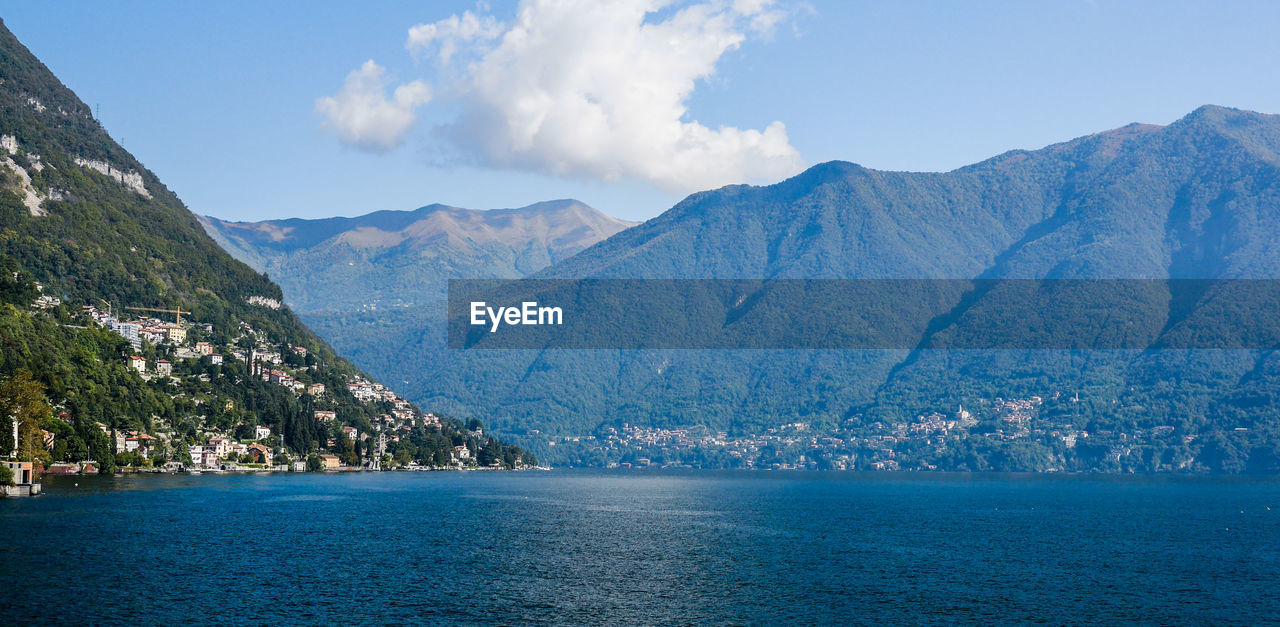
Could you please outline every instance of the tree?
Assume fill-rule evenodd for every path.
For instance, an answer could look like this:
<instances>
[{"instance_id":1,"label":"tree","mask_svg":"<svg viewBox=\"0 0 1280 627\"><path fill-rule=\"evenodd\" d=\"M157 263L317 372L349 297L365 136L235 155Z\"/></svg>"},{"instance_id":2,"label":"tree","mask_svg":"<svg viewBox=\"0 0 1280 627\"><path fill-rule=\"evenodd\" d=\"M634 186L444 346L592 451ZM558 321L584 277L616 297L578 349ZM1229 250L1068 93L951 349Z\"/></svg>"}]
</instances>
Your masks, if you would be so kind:
<instances>
[{"instance_id":1,"label":"tree","mask_svg":"<svg viewBox=\"0 0 1280 627\"><path fill-rule=\"evenodd\" d=\"M15 259L6 255L0 255L0 302L7 303L12 303L25 307L35 300L39 294L34 282L27 274L21 271Z\"/></svg>"},{"instance_id":2,"label":"tree","mask_svg":"<svg viewBox=\"0 0 1280 627\"><path fill-rule=\"evenodd\" d=\"M490 440L488 443L479 449L476 456L478 465L485 467L493 465L501 460L501 449L496 441Z\"/></svg>"},{"instance_id":3,"label":"tree","mask_svg":"<svg viewBox=\"0 0 1280 627\"><path fill-rule=\"evenodd\" d=\"M356 447L356 443L343 435L343 437L338 438L338 455L344 465L353 466L359 464L360 460L359 454Z\"/></svg>"},{"instance_id":4,"label":"tree","mask_svg":"<svg viewBox=\"0 0 1280 627\"><path fill-rule=\"evenodd\" d=\"M44 394L44 387L32 378L31 373L25 370L19 370L0 386L0 416L4 416L2 424L3 432L0 436L0 452L5 453L15 449L19 461L30 461L43 456L45 452L40 425L52 418L52 410ZM17 443L13 442L13 423L16 419L18 431Z\"/></svg>"},{"instance_id":5,"label":"tree","mask_svg":"<svg viewBox=\"0 0 1280 627\"><path fill-rule=\"evenodd\" d=\"M0 485L9 486L14 485L14 475L12 470L8 466L0 465Z\"/></svg>"},{"instance_id":6,"label":"tree","mask_svg":"<svg viewBox=\"0 0 1280 627\"><path fill-rule=\"evenodd\" d=\"M434 451L431 461L433 466L444 467L451 465L453 461L449 451L443 448L439 448Z\"/></svg>"},{"instance_id":7,"label":"tree","mask_svg":"<svg viewBox=\"0 0 1280 627\"><path fill-rule=\"evenodd\" d=\"M412 460L412 455L407 447L403 446L397 449L394 456L395 464L401 466L407 466Z\"/></svg>"},{"instance_id":8,"label":"tree","mask_svg":"<svg viewBox=\"0 0 1280 627\"><path fill-rule=\"evenodd\" d=\"M323 460L321 459L319 455L313 453L307 457L306 464L307 471L314 472L323 470L324 466Z\"/></svg>"},{"instance_id":9,"label":"tree","mask_svg":"<svg viewBox=\"0 0 1280 627\"><path fill-rule=\"evenodd\" d=\"M86 444L86 458L94 460L98 463L99 473L104 474L113 474L116 468L114 457L114 445L109 436L94 424L85 420L77 420L76 429L81 438Z\"/></svg>"},{"instance_id":10,"label":"tree","mask_svg":"<svg viewBox=\"0 0 1280 627\"><path fill-rule=\"evenodd\" d=\"M175 447L175 451L174 460L190 466L193 462L191 457L188 444L183 441L178 441Z\"/></svg>"}]
</instances>

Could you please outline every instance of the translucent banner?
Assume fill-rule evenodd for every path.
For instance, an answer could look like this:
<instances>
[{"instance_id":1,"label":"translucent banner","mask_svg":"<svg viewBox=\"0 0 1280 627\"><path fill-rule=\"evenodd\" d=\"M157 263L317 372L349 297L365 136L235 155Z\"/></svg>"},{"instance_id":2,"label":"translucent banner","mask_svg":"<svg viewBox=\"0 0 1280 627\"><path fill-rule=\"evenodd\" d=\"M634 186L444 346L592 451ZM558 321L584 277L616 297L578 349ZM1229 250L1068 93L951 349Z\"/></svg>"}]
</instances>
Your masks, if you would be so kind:
<instances>
[{"instance_id":1,"label":"translucent banner","mask_svg":"<svg viewBox=\"0 0 1280 627\"><path fill-rule=\"evenodd\" d=\"M448 344L453 349L1264 349L1280 346L1280 280L1143 279L976 279L864 279L770 280L637 279L533 280L450 280Z\"/></svg>"}]
</instances>

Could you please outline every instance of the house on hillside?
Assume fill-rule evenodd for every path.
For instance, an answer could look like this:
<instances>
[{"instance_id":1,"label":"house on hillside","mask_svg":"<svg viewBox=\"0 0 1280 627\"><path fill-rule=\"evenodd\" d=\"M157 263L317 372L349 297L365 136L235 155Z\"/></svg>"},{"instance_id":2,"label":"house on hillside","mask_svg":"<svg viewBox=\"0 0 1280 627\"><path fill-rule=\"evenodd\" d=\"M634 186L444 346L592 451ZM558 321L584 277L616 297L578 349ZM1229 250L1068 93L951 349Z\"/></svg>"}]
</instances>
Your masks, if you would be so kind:
<instances>
[{"instance_id":1,"label":"house on hillside","mask_svg":"<svg viewBox=\"0 0 1280 627\"><path fill-rule=\"evenodd\" d=\"M214 450L206 447L202 452L200 459L196 459L193 455L193 462L208 468L217 468L220 466L221 462L220 458Z\"/></svg>"},{"instance_id":2,"label":"house on hillside","mask_svg":"<svg viewBox=\"0 0 1280 627\"><path fill-rule=\"evenodd\" d=\"M147 434L139 432L135 432L124 438L124 450L127 452L136 452L145 457L150 456L153 447L156 441L155 438Z\"/></svg>"},{"instance_id":3,"label":"house on hillside","mask_svg":"<svg viewBox=\"0 0 1280 627\"><path fill-rule=\"evenodd\" d=\"M164 329L156 327L141 327L139 330L139 334L140 338L152 344L158 344L162 342L166 336L166 333Z\"/></svg>"},{"instance_id":4,"label":"house on hillside","mask_svg":"<svg viewBox=\"0 0 1280 627\"><path fill-rule=\"evenodd\" d=\"M129 358L129 365L139 373L145 373L146 369L146 359L143 357L134 355Z\"/></svg>"},{"instance_id":5,"label":"house on hillside","mask_svg":"<svg viewBox=\"0 0 1280 627\"><path fill-rule=\"evenodd\" d=\"M259 361L275 365L279 365L282 360L280 354L277 352L261 350L254 348L251 353L251 361Z\"/></svg>"},{"instance_id":6,"label":"house on hillside","mask_svg":"<svg viewBox=\"0 0 1280 627\"><path fill-rule=\"evenodd\" d=\"M221 465L221 460L213 446L207 446L195 445L188 448L192 462L192 466L196 467L217 468Z\"/></svg>"},{"instance_id":7,"label":"house on hillside","mask_svg":"<svg viewBox=\"0 0 1280 627\"><path fill-rule=\"evenodd\" d=\"M254 459L256 463L261 463L270 465L273 457L271 450L264 445L255 443L248 446L248 454Z\"/></svg>"},{"instance_id":8,"label":"house on hillside","mask_svg":"<svg viewBox=\"0 0 1280 627\"><path fill-rule=\"evenodd\" d=\"M164 327L166 338L170 341L176 344L180 344L186 341L187 333L186 329L177 325L165 325Z\"/></svg>"},{"instance_id":9,"label":"house on hillside","mask_svg":"<svg viewBox=\"0 0 1280 627\"><path fill-rule=\"evenodd\" d=\"M217 437L210 439L209 444L210 447L218 458L223 458L233 450L234 443L228 438Z\"/></svg>"},{"instance_id":10,"label":"house on hillside","mask_svg":"<svg viewBox=\"0 0 1280 627\"><path fill-rule=\"evenodd\" d=\"M123 323L112 318L108 320L108 328L128 341L136 350L141 348L141 339L139 335L140 326L135 323Z\"/></svg>"}]
</instances>

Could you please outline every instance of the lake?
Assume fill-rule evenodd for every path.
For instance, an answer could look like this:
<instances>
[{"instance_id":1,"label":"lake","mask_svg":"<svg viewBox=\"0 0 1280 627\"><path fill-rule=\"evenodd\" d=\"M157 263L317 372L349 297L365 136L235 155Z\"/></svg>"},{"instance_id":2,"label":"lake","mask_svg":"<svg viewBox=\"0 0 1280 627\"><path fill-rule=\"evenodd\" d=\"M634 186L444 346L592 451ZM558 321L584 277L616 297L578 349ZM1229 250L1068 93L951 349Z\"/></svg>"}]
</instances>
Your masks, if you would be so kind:
<instances>
[{"instance_id":1,"label":"lake","mask_svg":"<svg viewBox=\"0 0 1280 627\"><path fill-rule=\"evenodd\" d=\"M46 477L44 497L0 500L0 623L303 623L856 623L1048 622L1053 623L1256 623L1280 620L1280 479L892 473L553 471L509 473L385 473L91 477Z\"/></svg>"}]
</instances>

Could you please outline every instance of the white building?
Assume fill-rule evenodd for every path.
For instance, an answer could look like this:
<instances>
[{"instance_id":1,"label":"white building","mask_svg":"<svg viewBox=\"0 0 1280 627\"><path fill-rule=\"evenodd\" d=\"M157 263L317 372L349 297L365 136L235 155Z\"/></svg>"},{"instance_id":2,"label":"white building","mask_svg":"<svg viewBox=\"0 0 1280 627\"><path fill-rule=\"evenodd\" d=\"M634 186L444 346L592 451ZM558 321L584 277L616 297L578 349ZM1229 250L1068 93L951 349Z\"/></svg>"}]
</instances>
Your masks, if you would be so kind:
<instances>
[{"instance_id":1,"label":"white building","mask_svg":"<svg viewBox=\"0 0 1280 627\"><path fill-rule=\"evenodd\" d=\"M112 318L108 320L109 329L127 340L136 349L141 348L141 338L139 335L140 326L135 323L120 322Z\"/></svg>"},{"instance_id":2,"label":"white building","mask_svg":"<svg viewBox=\"0 0 1280 627\"><path fill-rule=\"evenodd\" d=\"M264 351L253 349L251 355L251 360L270 363L278 366L282 361L280 354L278 352Z\"/></svg>"},{"instance_id":3,"label":"white building","mask_svg":"<svg viewBox=\"0 0 1280 627\"><path fill-rule=\"evenodd\" d=\"M149 456L156 438L143 433L136 433L125 438L125 451L130 452L137 452L144 456Z\"/></svg>"},{"instance_id":4,"label":"white building","mask_svg":"<svg viewBox=\"0 0 1280 627\"><path fill-rule=\"evenodd\" d=\"M209 443L209 445L217 458L223 458L233 450L234 443L230 440L226 438L212 438Z\"/></svg>"}]
</instances>

